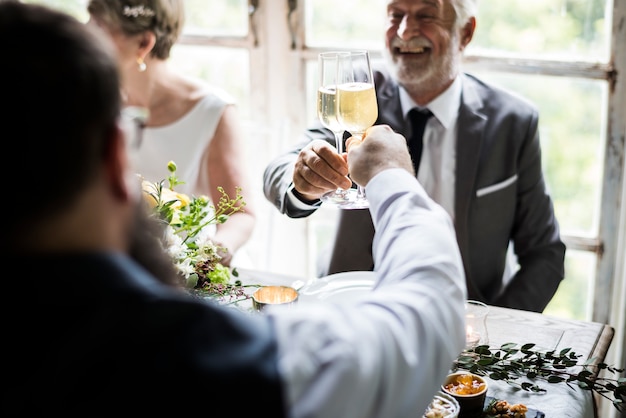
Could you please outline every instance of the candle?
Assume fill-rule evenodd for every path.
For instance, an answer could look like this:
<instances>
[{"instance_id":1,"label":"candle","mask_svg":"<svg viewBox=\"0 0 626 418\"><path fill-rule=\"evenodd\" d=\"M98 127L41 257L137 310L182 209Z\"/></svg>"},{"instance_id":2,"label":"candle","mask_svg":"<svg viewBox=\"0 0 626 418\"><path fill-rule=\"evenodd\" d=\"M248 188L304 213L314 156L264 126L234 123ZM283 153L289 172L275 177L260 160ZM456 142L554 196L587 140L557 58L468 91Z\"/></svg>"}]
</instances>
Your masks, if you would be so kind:
<instances>
[{"instance_id":1,"label":"candle","mask_svg":"<svg viewBox=\"0 0 626 418\"><path fill-rule=\"evenodd\" d=\"M472 349L479 345L484 345L488 344L488 338L486 324L486 319L489 309L484 303L470 300L467 300L465 307L466 344L466 349Z\"/></svg>"},{"instance_id":2,"label":"candle","mask_svg":"<svg viewBox=\"0 0 626 418\"><path fill-rule=\"evenodd\" d=\"M481 336L478 332L474 331L471 325L467 325L466 332L466 348L470 349L475 347L479 345L480 340Z\"/></svg>"}]
</instances>

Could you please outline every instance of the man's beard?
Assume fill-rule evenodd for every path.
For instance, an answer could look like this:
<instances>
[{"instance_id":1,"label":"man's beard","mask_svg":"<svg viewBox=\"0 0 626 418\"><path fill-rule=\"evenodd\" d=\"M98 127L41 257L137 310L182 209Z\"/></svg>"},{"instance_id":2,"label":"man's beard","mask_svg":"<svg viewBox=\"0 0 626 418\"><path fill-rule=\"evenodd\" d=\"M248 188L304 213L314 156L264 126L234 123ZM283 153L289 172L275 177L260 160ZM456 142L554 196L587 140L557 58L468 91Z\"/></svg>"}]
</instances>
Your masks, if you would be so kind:
<instances>
[{"instance_id":1,"label":"man's beard","mask_svg":"<svg viewBox=\"0 0 626 418\"><path fill-rule=\"evenodd\" d=\"M138 199L134 215L134 221L129 232L130 238L129 254L137 263L141 265L147 270L159 281L176 287L180 287L184 286L184 278L176 270L171 258L164 248L163 243L165 228L165 224L157 219L152 213L143 199Z\"/></svg>"},{"instance_id":2,"label":"man's beard","mask_svg":"<svg viewBox=\"0 0 626 418\"><path fill-rule=\"evenodd\" d=\"M458 37L456 34L451 40L451 44L444 55L436 58L431 58L425 66L416 66L407 61L402 60L402 56L394 57L391 53L389 48L384 48L383 53L386 64L391 74L397 81L401 85L413 95L419 96L430 93L434 91L443 91L456 76L458 74L461 60L460 55L456 55L456 52L459 47L458 42Z\"/></svg>"}]
</instances>

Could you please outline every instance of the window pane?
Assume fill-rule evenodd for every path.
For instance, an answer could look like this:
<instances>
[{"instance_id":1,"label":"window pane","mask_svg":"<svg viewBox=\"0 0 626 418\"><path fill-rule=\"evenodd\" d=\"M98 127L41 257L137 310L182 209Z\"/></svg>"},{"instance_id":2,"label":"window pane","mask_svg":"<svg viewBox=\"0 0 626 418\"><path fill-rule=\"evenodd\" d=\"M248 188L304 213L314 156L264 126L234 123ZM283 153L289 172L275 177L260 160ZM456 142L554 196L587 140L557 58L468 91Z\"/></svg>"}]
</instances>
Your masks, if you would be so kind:
<instances>
[{"instance_id":1,"label":"window pane","mask_svg":"<svg viewBox=\"0 0 626 418\"><path fill-rule=\"evenodd\" d=\"M305 67L306 77L306 121L307 125L313 121L317 120L317 111L316 106L318 82L318 64L317 60L308 60Z\"/></svg>"},{"instance_id":2,"label":"window pane","mask_svg":"<svg viewBox=\"0 0 626 418\"><path fill-rule=\"evenodd\" d=\"M218 36L246 36L248 29L248 0L224 0L208 2L205 0L185 0L186 21L184 31L187 34L198 34Z\"/></svg>"},{"instance_id":3,"label":"window pane","mask_svg":"<svg viewBox=\"0 0 626 418\"><path fill-rule=\"evenodd\" d=\"M528 56L538 56L542 58L602 62L608 62L610 49L610 19L612 0L480 0L476 31L467 51L473 54L509 54L516 53Z\"/></svg>"},{"instance_id":4,"label":"window pane","mask_svg":"<svg viewBox=\"0 0 626 418\"><path fill-rule=\"evenodd\" d=\"M305 5L306 45L312 47L329 47L378 49L384 47L384 35L385 11L384 3L379 0L306 0Z\"/></svg>"},{"instance_id":5,"label":"window pane","mask_svg":"<svg viewBox=\"0 0 626 418\"><path fill-rule=\"evenodd\" d=\"M546 314L566 318L581 320L591 320L591 302L593 299L593 286L597 259L594 253L570 250L567 250L565 260L565 278L561 283L554 297L543 312Z\"/></svg>"},{"instance_id":6,"label":"window pane","mask_svg":"<svg viewBox=\"0 0 626 418\"><path fill-rule=\"evenodd\" d=\"M249 97L250 97L249 57L248 50L177 44L173 47L170 60L173 67L179 69L185 74L199 77L209 83L225 90L235 98L239 107L239 112L242 117L248 119L250 111Z\"/></svg>"},{"instance_id":7,"label":"window pane","mask_svg":"<svg viewBox=\"0 0 626 418\"><path fill-rule=\"evenodd\" d=\"M556 215L561 227L562 233L595 237L597 234L603 167L607 93L605 81L546 76L508 74L488 72L473 72L484 80L502 86L518 93L535 103L539 109L540 132L544 170L550 192L554 200Z\"/></svg>"}]
</instances>

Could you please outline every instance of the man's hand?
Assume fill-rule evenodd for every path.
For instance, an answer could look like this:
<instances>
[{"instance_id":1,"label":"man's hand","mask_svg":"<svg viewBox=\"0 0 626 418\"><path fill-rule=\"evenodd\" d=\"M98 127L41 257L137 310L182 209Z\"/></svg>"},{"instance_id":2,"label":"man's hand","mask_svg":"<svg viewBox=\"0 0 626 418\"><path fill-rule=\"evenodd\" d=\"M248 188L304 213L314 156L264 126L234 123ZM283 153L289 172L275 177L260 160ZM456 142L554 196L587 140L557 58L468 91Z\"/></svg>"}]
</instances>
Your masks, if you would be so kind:
<instances>
[{"instance_id":1,"label":"man's hand","mask_svg":"<svg viewBox=\"0 0 626 418\"><path fill-rule=\"evenodd\" d=\"M307 199L312 200L317 199L326 192L336 190L337 188L348 189L352 186L351 180L347 177L348 173L348 167L344 156L338 154L335 148L323 140L315 140L301 150L295 163L295 167L293 175L293 182L296 190Z\"/></svg>"},{"instance_id":2,"label":"man's hand","mask_svg":"<svg viewBox=\"0 0 626 418\"><path fill-rule=\"evenodd\" d=\"M361 141L354 137L349 138L346 145L348 152L347 159L350 175L353 180L360 185L364 186L377 174L384 170L392 168L400 168L405 169L414 175L414 170L406 140L402 135L396 133L387 125L376 125L367 130Z\"/></svg>"}]
</instances>

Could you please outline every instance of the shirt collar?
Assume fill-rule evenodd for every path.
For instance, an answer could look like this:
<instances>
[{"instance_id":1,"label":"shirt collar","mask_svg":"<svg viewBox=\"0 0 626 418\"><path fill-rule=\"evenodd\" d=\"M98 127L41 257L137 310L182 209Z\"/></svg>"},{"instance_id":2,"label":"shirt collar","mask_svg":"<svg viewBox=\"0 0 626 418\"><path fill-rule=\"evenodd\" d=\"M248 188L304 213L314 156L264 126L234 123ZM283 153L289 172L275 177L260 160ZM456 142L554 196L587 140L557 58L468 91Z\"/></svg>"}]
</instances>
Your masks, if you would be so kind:
<instances>
[{"instance_id":1,"label":"shirt collar","mask_svg":"<svg viewBox=\"0 0 626 418\"><path fill-rule=\"evenodd\" d=\"M453 126L458 114L460 104L462 89L462 77L457 76L453 82L446 90L433 100L426 106L433 114L445 129L449 129ZM409 95L407 91L400 85L400 100L403 114L406 119L410 110L417 107L423 109L423 107L418 106Z\"/></svg>"}]
</instances>

